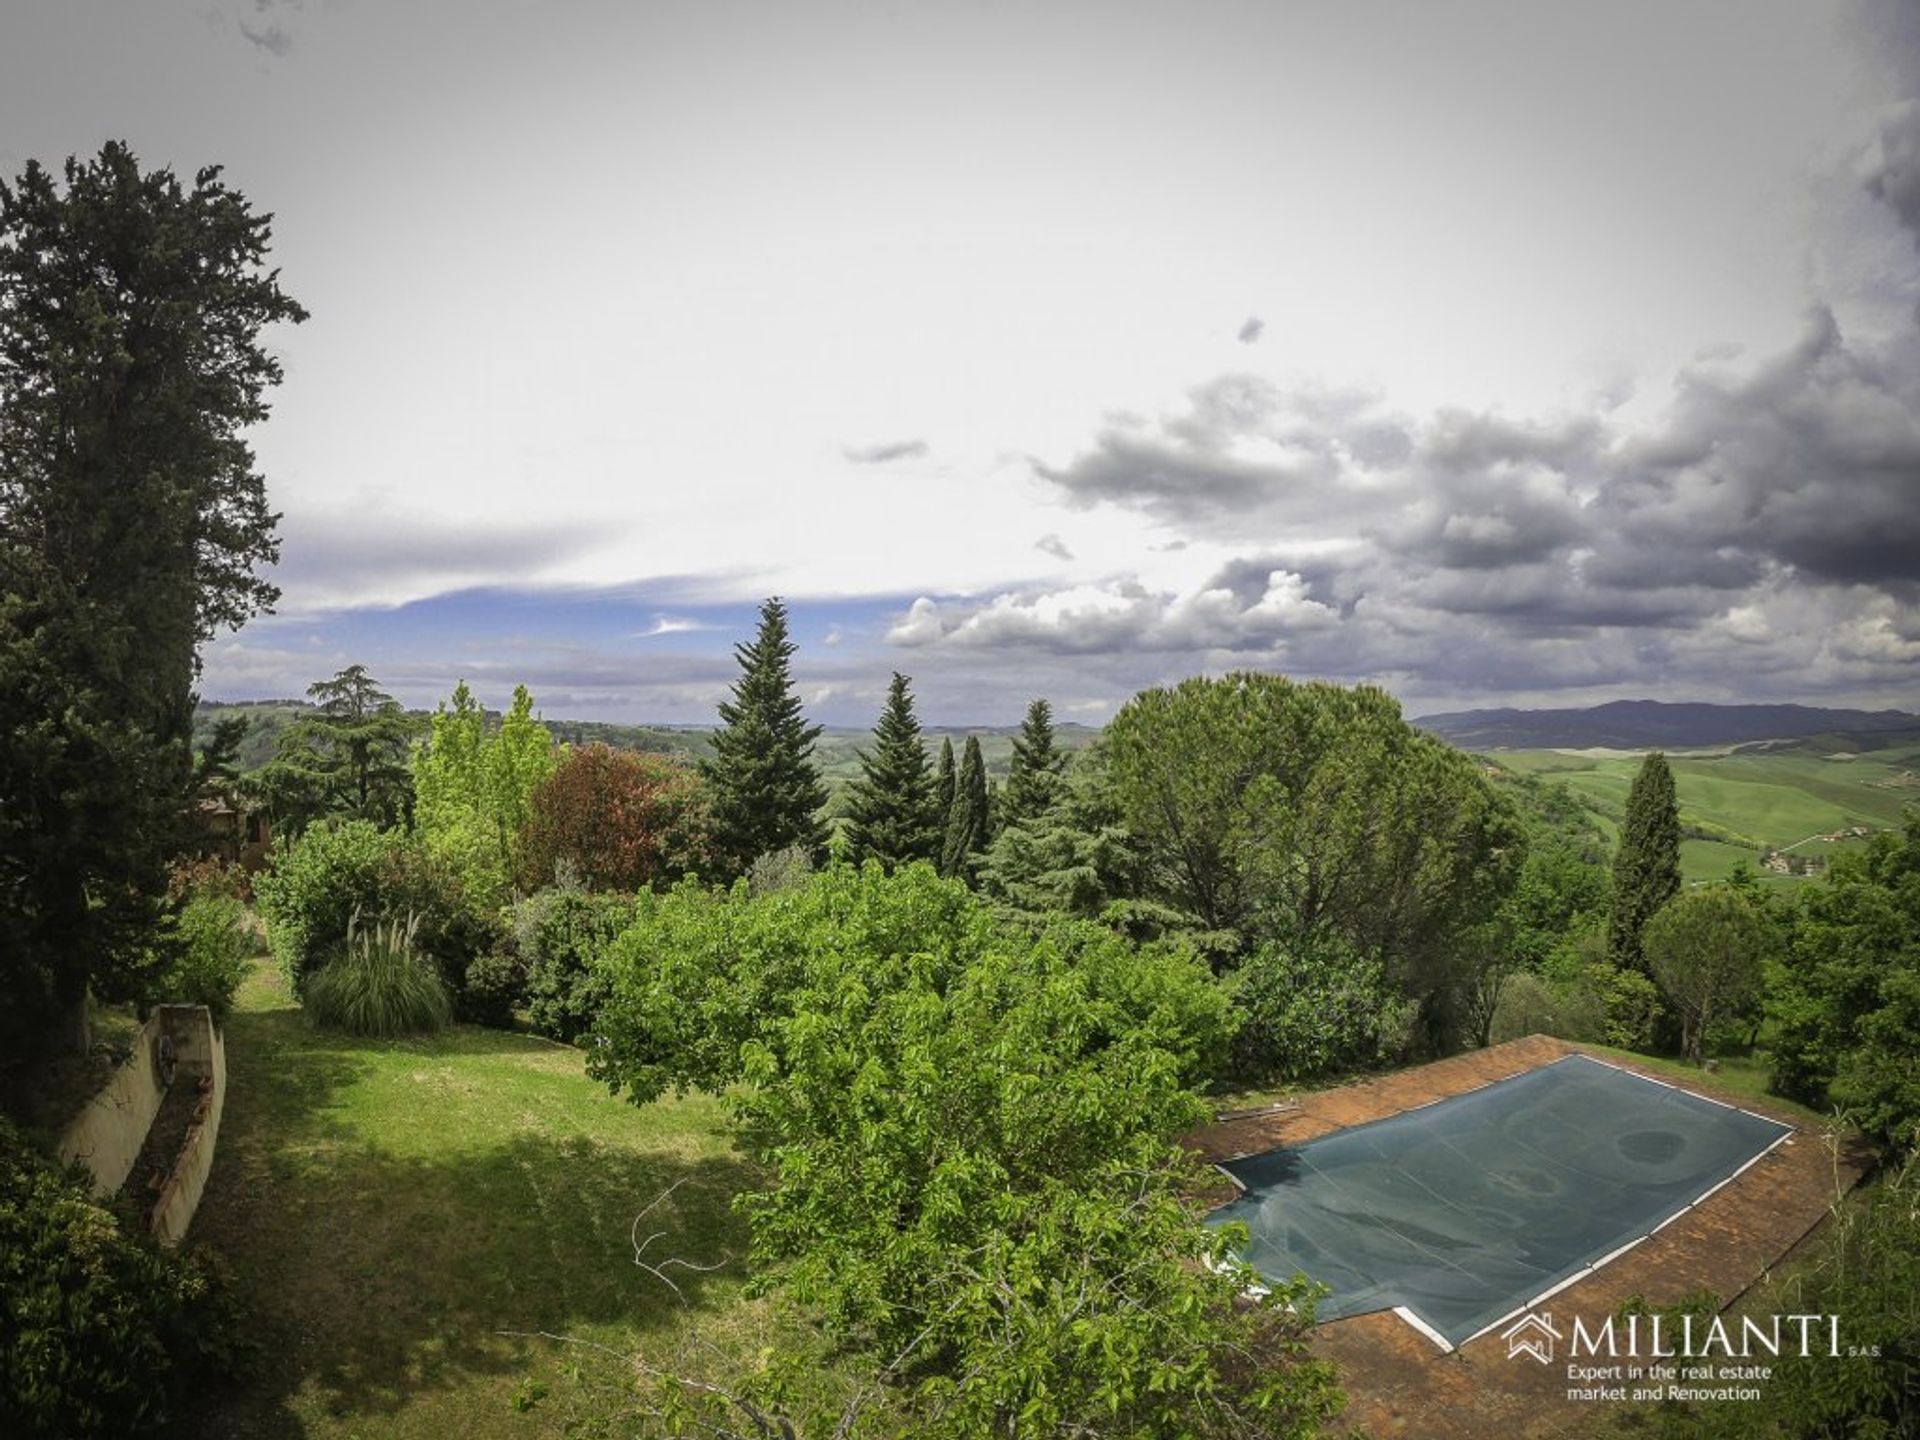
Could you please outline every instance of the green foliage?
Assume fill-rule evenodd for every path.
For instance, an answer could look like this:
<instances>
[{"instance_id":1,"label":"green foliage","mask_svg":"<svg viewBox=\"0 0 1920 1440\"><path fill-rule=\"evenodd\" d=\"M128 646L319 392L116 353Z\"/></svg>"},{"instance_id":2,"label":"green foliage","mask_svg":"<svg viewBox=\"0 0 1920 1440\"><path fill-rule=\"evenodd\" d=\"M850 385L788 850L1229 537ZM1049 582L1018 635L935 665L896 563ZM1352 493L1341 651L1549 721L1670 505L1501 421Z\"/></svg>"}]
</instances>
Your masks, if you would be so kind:
<instances>
[{"instance_id":1,"label":"green foliage","mask_svg":"<svg viewBox=\"0 0 1920 1440\"><path fill-rule=\"evenodd\" d=\"M1616 1047L1646 1052L1654 1047L1664 1012L1658 988L1652 980L1639 971L1604 965L1594 971L1594 982L1601 998L1604 1017L1602 1039Z\"/></svg>"},{"instance_id":2,"label":"green foliage","mask_svg":"<svg viewBox=\"0 0 1920 1440\"><path fill-rule=\"evenodd\" d=\"M1635 777L1628 799L1613 868L1609 936L1610 960L1618 967L1645 971L1647 967L1643 949L1643 932L1650 919L1680 890L1680 832L1673 775L1663 754L1656 751L1647 755Z\"/></svg>"},{"instance_id":3,"label":"green foliage","mask_svg":"<svg viewBox=\"0 0 1920 1440\"><path fill-rule=\"evenodd\" d=\"M1920 1118L1920 1064L1916 1060L1916 1036L1920 1036L1920 813L1910 811L1902 834L1877 834L1861 854L1837 856L1824 880L1808 886L1791 928L1787 954L1768 985L1767 1008L1775 1029L1773 1088L1809 1104L1828 1099L1848 1105L1860 1127L1885 1146L1912 1146Z\"/></svg>"},{"instance_id":4,"label":"green foliage","mask_svg":"<svg viewBox=\"0 0 1920 1440\"><path fill-rule=\"evenodd\" d=\"M950 801L945 811L946 821L939 857L939 871L944 876L972 880L978 856L985 846L988 827L988 793L984 762L977 737L969 736L965 743L962 762L954 779Z\"/></svg>"},{"instance_id":5,"label":"green foliage","mask_svg":"<svg viewBox=\"0 0 1920 1440\"><path fill-rule=\"evenodd\" d=\"M1777 937L1760 912L1733 886L1718 886L1679 893L1649 919L1642 934L1642 954L1651 974L1681 1019L1683 1053L1697 1064L1704 1058L1706 1035L1721 1021L1744 1014L1759 996L1764 968L1777 944Z\"/></svg>"},{"instance_id":6,"label":"green foliage","mask_svg":"<svg viewBox=\"0 0 1920 1440\"><path fill-rule=\"evenodd\" d=\"M1039 923L1053 914L1103 920L1135 938L1149 938L1180 924L1182 916L1134 899L1145 891L1144 862L1139 845L1121 823L1118 799L1106 765L1104 747L1095 744L1074 759L1056 801L1039 819L1004 825L979 861L978 878L982 892L1006 909Z\"/></svg>"},{"instance_id":7,"label":"green foliage","mask_svg":"<svg viewBox=\"0 0 1920 1440\"><path fill-rule=\"evenodd\" d=\"M227 1019L255 946L246 907L233 893L215 886L198 886L189 890L175 905L166 942L166 965L149 985L149 995L156 1001L207 1005L217 1023Z\"/></svg>"},{"instance_id":8,"label":"green foliage","mask_svg":"<svg viewBox=\"0 0 1920 1440\"><path fill-rule=\"evenodd\" d=\"M352 818L390 827L411 815L414 788L406 760L416 727L397 701L383 691L362 665L352 664L328 680L312 683L307 692L315 707L281 732L275 757L252 778L252 787L261 797L280 831L296 835L320 818Z\"/></svg>"},{"instance_id":9,"label":"green foliage","mask_svg":"<svg viewBox=\"0 0 1920 1440\"><path fill-rule=\"evenodd\" d=\"M789 638L786 608L776 596L763 603L755 641L734 648L741 670L731 701L718 706L722 725L712 736L713 758L702 762L699 770L711 796L714 847L723 877L741 876L756 857L799 844L816 864L826 856L826 830L819 813L828 798L812 756L821 727L805 725L789 667L796 648Z\"/></svg>"},{"instance_id":10,"label":"green foliage","mask_svg":"<svg viewBox=\"0 0 1920 1440\"><path fill-rule=\"evenodd\" d=\"M362 1036L387 1037L428 1032L444 1028L452 1020L452 1002L446 985L431 962L416 950L417 919L381 921L362 927L357 914L349 925L344 952L310 976L304 998L305 1011L316 1025Z\"/></svg>"},{"instance_id":11,"label":"green foliage","mask_svg":"<svg viewBox=\"0 0 1920 1440\"><path fill-rule=\"evenodd\" d=\"M124 1232L112 1213L93 1201L83 1173L65 1174L30 1148L17 1130L0 1119L0 1431L9 1435L61 1437L66 1440L149 1435L186 1412L232 1366L236 1325L219 1276L194 1256L171 1253Z\"/></svg>"},{"instance_id":12,"label":"green foliage","mask_svg":"<svg viewBox=\"0 0 1920 1440\"><path fill-rule=\"evenodd\" d=\"M449 700L435 709L428 738L414 754L415 827L426 849L451 867L474 904L491 908L506 903L519 865L519 842L530 815L534 790L554 773L556 761L549 731L533 719L532 698L525 685L516 687L512 705L497 728L489 730L484 711L462 680Z\"/></svg>"},{"instance_id":13,"label":"green foliage","mask_svg":"<svg viewBox=\"0 0 1920 1440\"><path fill-rule=\"evenodd\" d=\"M610 988L599 959L617 935L633 920L635 905L630 897L586 891L575 886L544 889L514 906L513 932L525 974L526 1002L534 1031L571 1044L589 1032Z\"/></svg>"},{"instance_id":14,"label":"green foliage","mask_svg":"<svg viewBox=\"0 0 1920 1440\"><path fill-rule=\"evenodd\" d=\"M804 885L815 870L809 853L802 846L794 845L756 857L746 875L750 893L757 897L780 893Z\"/></svg>"},{"instance_id":15,"label":"green foliage","mask_svg":"<svg viewBox=\"0 0 1920 1440\"><path fill-rule=\"evenodd\" d=\"M305 318L268 268L269 225L209 167L186 185L165 168L145 174L124 144L110 142L93 160L66 162L63 184L35 161L0 196L0 992L0 1053L11 1063L77 1041L87 990L113 1000L137 993L193 782L189 743L197 645L273 603L278 591L254 572L277 558L274 522L245 432L267 418L266 392L282 378L278 362L257 341L263 327Z\"/></svg>"},{"instance_id":16,"label":"green foliage","mask_svg":"<svg viewBox=\"0 0 1920 1440\"><path fill-rule=\"evenodd\" d=\"M1142 692L1122 708L1107 732L1105 751L1122 822L1144 857L1144 897L1181 911L1230 960L1266 938L1300 936L1324 927L1360 952L1379 956L1397 983L1423 1003L1423 1028L1443 1046L1464 1029L1455 992L1456 955L1508 889L1522 840L1517 819L1468 757L1406 725L1394 700L1378 688L1299 684L1275 675L1243 673Z\"/></svg>"},{"instance_id":17,"label":"green foliage","mask_svg":"<svg viewBox=\"0 0 1920 1440\"><path fill-rule=\"evenodd\" d=\"M1331 1073L1372 1068L1391 1063L1406 1051L1413 1008L1392 983L1378 959L1358 952L1333 935L1320 931L1293 942L1267 941L1246 957L1230 978L1230 989L1239 1021L1233 1044L1233 1072L1250 1082L1299 1081Z\"/></svg>"},{"instance_id":18,"label":"green foliage","mask_svg":"<svg viewBox=\"0 0 1920 1440\"><path fill-rule=\"evenodd\" d=\"M1311 1302L1303 1287L1283 1286L1265 1303L1238 1308L1250 1273L1230 1259L1231 1236L1209 1228L1181 1190L1195 1178L1171 1139L1207 1114L1191 1085L1217 1065L1230 1022L1225 997L1202 965L1176 951L1139 951L1097 926L1068 926L1031 940L996 924L988 908L923 864L893 872L832 868L802 889L762 899L685 888L648 898L609 958L615 991L603 1012L591 1068L641 1102L677 1085L729 1092L742 1134L775 1176L771 1189L742 1196L762 1285L777 1282L875 1363L916 1435L1069 1434L1091 1425L1118 1436L1305 1434L1339 1403L1328 1369L1303 1358Z\"/></svg>"},{"instance_id":19,"label":"green foliage","mask_svg":"<svg viewBox=\"0 0 1920 1440\"><path fill-rule=\"evenodd\" d=\"M1032 700L1016 739L999 819L1002 824L1032 823L1041 819L1058 795L1067 756L1056 747L1050 704L1044 699Z\"/></svg>"},{"instance_id":20,"label":"green foliage","mask_svg":"<svg viewBox=\"0 0 1920 1440\"><path fill-rule=\"evenodd\" d=\"M364 821L318 824L296 840L278 839L269 867L255 879L256 904L266 922L271 948L291 986L303 997L310 973L344 952L348 927L356 913L371 919L413 918L418 949L435 964L458 1000L464 993L469 966L498 947L502 937L492 913L471 905L452 871L408 837L379 830ZM497 1008L491 994L497 977L487 976L471 1007L461 999L462 1018L480 1019Z\"/></svg>"},{"instance_id":21,"label":"green foliage","mask_svg":"<svg viewBox=\"0 0 1920 1440\"><path fill-rule=\"evenodd\" d=\"M945 822L950 817L954 801L957 776L955 759L951 737L943 735L937 760L933 790L935 813Z\"/></svg>"},{"instance_id":22,"label":"green foliage","mask_svg":"<svg viewBox=\"0 0 1920 1440\"><path fill-rule=\"evenodd\" d=\"M907 678L895 671L891 680L887 702L875 731L875 744L860 756L861 774L850 790L846 836L848 858L857 866L871 859L890 869L918 860L937 860L942 837L928 761Z\"/></svg>"}]
</instances>

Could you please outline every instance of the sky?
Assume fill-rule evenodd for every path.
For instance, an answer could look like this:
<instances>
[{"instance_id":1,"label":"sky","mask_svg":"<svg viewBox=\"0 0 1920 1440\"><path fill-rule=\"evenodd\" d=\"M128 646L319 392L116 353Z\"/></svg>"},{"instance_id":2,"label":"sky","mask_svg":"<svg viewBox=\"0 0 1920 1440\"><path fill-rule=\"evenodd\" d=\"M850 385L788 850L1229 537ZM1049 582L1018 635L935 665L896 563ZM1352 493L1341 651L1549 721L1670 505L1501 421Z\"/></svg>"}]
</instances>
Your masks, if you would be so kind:
<instances>
[{"instance_id":1,"label":"sky","mask_svg":"<svg viewBox=\"0 0 1920 1440\"><path fill-rule=\"evenodd\" d=\"M215 164L274 223L273 262L311 320L267 334L286 376L252 442L281 522L280 605L207 647L201 691L211 699L287 696L357 660L406 703L430 705L463 677L496 706L522 681L552 717L709 723L764 595L789 601L809 711L830 724L869 724L897 668L933 724L1008 724L1039 694L1067 718L1099 724L1140 687L1241 668L1387 686L1410 712L1641 698L1920 707L1920 7L1898 0L1172 0L647 0L12 0L0 9L0 174L127 140L148 167Z\"/></svg>"}]
</instances>

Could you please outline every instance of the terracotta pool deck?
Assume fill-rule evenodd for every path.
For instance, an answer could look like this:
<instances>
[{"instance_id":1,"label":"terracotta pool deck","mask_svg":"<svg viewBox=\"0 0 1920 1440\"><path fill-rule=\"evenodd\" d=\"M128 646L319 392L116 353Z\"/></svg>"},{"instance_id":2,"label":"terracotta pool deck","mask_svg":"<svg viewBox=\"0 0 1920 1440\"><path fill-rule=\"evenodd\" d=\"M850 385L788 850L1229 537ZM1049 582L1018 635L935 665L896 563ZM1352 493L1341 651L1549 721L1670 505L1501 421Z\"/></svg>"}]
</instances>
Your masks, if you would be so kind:
<instances>
[{"instance_id":1,"label":"terracotta pool deck","mask_svg":"<svg viewBox=\"0 0 1920 1440\"><path fill-rule=\"evenodd\" d=\"M1705 1289L1730 1305L1826 1218L1837 1193L1851 1188L1867 1170L1868 1156L1856 1143L1831 1148L1823 1131L1778 1106L1716 1087L1714 1075L1704 1072L1680 1080L1681 1087L1793 1126L1795 1133L1738 1176L1619 1257L1555 1294L1538 1308L1598 1323L1636 1295L1657 1307ZM1544 1365L1525 1355L1510 1359L1498 1326L1448 1354L1390 1310L1328 1322L1314 1330L1315 1350L1337 1364L1351 1403L1340 1421L1370 1436L1445 1440L1573 1435L1598 1417L1599 1405L1568 1400L1565 1364ZM1290 1108L1223 1120L1194 1133L1188 1140L1206 1159L1219 1161L1304 1141L1468 1092L1577 1052L1672 1085L1676 1077L1610 1053L1539 1035L1360 1082L1296 1097Z\"/></svg>"}]
</instances>

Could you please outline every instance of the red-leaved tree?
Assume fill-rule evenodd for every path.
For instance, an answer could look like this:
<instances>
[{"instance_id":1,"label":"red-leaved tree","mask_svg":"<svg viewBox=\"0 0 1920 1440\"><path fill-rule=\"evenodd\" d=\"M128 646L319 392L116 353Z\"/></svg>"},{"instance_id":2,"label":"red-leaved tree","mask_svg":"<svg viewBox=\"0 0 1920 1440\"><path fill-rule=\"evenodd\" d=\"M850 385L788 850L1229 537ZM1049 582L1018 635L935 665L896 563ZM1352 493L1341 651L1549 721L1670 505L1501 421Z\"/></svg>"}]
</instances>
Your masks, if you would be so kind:
<instances>
[{"instance_id":1,"label":"red-leaved tree","mask_svg":"<svg viewBox=\"0 0 1920 1440\"><path fill-rule=\"evenodd\" d=\"M589 889L636 891L701 869L707 857L709 827L705 800L697 773L668 759L593 745L573 749L532 793L520 843L522 885L530 891L554 883L559 868L566 867Z\"/></svg>"}]
</instances>

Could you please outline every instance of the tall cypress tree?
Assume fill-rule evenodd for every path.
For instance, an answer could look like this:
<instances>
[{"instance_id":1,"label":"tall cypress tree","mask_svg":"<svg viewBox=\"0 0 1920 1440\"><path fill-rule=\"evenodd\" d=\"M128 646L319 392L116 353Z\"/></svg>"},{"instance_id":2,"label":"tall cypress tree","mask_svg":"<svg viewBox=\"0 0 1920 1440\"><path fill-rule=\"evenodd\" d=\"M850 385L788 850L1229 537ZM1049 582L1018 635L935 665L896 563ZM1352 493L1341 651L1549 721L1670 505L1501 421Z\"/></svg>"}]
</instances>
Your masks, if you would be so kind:
<instances>
[{"instance_id":1,"label":"tall cypress tree","mask_svg":"<svg viewBox=\"0 0 1920 1440\"><path fill-rule=\"evenodd\" d=\"M943 736L935 773L934 786L935 812L940 830L943 835L950 819L955 798L956 770L951 738Z\"/></svg>"},{"instance_id":2,"label":"tall cypress tree","mask_svg":"<svg viewBox=\"0 0 1920 1440\"><path fill-rule=\"evenodd\" d=\"M777 596L763 602L756 639L734 648L742 672L730 700L718 706L723 726L712 735L713 757L698 767L710 791L715 856L725 876L741 875L756 857L798 844L816 863L824 857L827 833L819 813L827 795L811 756L822 727L805 725L789 664L796 647L789 637L786 608Z\"/></svg>"},{"instance_id":3,"label":"tall cypress tree","mask_svg":"<svg viewBox=\"0 0 1920 1440\"><path fill-rule=\"evenodd\" d=\"M907 678L897 672L893 674L886 705L876 729L874 748L860 754L861 775L851 787L847 833L850 859L857 865L874 858L890 869L921 859L935 860L942 839L932 776Z\"/></svg>"},{"instance_id":4,"label":"tall cypress tree","mask_svg":"<svg viewBox=\"0 0 1920 1440\"><path fill-rule=\"evenodd\" d=\"M1680 890L1679 850L1681 838L1673 776L1663 754L1656 751L1645 757L1631 788L1613 869L1608 952L1614 965L1645 971L1642 937L1647 920Z\"/></svg>"},{"instance_id":5,"label":"tall cypress tree","mask_svg":"<svg viewBox=\"0 0 1920 1440\"><path fill-rule=\"evenodd\" d=\"M1000 823L1004 825L1036 820L1045 813L1059 792L1066 755L1056 748L1049 701L1037 698L1029 705L1019 735L1015 738L1009 776L1001 808Z\"/></svg>"},{"instance_id":6,"label":"tall cypress tree","mask_svg":"<svg viewBox=\"0 0 1920 1440\"><path fill-rule=\"evenodd\" d=\"M972 879L973 860L986 846L988 821L988 795L984 761L977 737L969 735L966 740L946 824L939 866L940 874Z\"/></svg>"}]
</instances>

